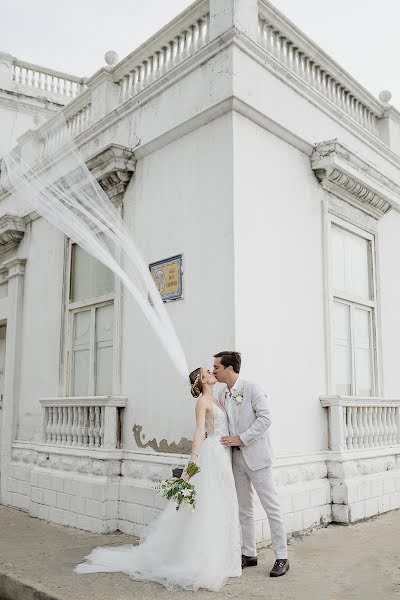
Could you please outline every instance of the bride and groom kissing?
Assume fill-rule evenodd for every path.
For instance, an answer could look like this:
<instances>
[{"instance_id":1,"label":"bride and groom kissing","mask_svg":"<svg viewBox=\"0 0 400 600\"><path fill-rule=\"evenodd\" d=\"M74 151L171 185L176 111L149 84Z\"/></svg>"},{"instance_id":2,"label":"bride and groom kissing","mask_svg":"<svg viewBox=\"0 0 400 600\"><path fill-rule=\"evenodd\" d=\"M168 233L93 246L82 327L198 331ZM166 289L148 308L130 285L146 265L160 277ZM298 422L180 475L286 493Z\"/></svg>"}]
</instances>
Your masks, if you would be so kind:
<instances>
[{"instance_id":1,"label":"bride and groom kissing","mask_svg":"<svg viewBox=\"0 0 400 600\"><path fill-rule=\"evenodd\" d=\"M271 424L271 415L266 396L260 385L240 378L241 354L234 351L224 351L214 355L213 371L199 367L190 373L191 395L197 399L195 409L196 423L190 460L198 464L200 471L190 479L196 490L196 507L194 511L178 510L170 502L151 526L139 546L130 545L116 548L97 548L74 570L79 573L102 572L125 572L134 580L158 582L168 589L198 590L202 588L218 592L230 577L240 577L243 568L256 566L258 562L254 526L254 490L267 514L270 527L272 546L276 559L270 574L271 578L286 575L289 568L285 527L272 475L272 454L268 431ZM216 400L213 393L215 383L225 383Z\"/></svg>"}]
</instances>

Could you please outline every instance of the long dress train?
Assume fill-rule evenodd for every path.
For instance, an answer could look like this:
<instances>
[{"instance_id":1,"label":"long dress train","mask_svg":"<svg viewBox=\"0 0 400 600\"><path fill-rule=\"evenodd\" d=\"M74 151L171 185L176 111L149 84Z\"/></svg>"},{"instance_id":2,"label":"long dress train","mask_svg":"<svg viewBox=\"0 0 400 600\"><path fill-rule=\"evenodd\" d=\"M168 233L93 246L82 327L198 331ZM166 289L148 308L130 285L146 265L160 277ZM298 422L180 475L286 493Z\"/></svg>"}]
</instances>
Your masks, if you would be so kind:
<instances>
[{"instance_id":1,"label":"long dress train","mask_svg":"<svg viewBox=\"0 0 400 600\"><path fill-rule=\"evenodd\" d=\"M213 591L219 590L230 577L241 576L241 559L240 530L237 499L232 470L230 449L222 446L220 442L220 436L229 434L226 414L219 406L213 404L214 423L212 427L206 423L207 436L201 447L198 461L201 471L190 480L196 487L196 507L193 512L183 507L177 512L173 502L169 502L166 508L151 526L144 542L137 546L130 545L118 547L96 548L86 557L87 562L77 565L74 572L81 573L106 572L125 572L134 580L158 582L170 590L181 588L194 591L203 588Z\"/></svg>"}]
</instances>

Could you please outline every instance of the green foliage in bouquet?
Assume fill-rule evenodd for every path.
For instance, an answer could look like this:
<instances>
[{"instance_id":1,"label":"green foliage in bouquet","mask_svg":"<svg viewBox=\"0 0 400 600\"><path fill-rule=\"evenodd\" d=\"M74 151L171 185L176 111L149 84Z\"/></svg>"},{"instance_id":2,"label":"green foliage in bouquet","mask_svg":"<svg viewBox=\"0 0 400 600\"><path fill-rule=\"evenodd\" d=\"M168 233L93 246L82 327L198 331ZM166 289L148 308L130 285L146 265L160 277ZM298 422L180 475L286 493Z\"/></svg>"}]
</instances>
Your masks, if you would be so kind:
<instances>
[{"instance_id":1,"label":"green foliage in bouquet","mask_svg":"<svg viewBox=\"0 0 400 600\"><path fill-rule=\"evenodd\" d=\"M177 503L176 510L179 510L182 505L194 510L196 505L196 493L194 485L189 483L189 481L185 481L182 477L174 477L162 482L161 483L158 488L158 493L162 496ZM200 468L193 462L189 462L183 475L186 473L189 480L194 475L200 472Z\"/></svg>"}]
</instances>

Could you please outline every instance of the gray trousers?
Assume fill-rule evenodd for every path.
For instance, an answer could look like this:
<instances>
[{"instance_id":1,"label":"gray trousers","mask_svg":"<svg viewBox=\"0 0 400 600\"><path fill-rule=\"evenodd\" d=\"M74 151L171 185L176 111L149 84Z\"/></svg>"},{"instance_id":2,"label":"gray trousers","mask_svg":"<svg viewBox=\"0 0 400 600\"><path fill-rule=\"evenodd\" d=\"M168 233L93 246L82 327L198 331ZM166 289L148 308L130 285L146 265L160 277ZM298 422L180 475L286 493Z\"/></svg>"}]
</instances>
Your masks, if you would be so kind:
<instances>
[{"instance_id":1,"label":"gray trousers","mask_svg":"<svg viewBox=\"0 0 400 600\"><path fill-rule=\"evenodd\" d=\"M256 492L267 515L270 527L272 546L277 559L287 559L287 543L285 526L280 507L278 495L274 484L271 465L256 471L249 470L241 452L233 448L232 453L233 472L237 491L240 521L242 533L242 554L252 557L257 555L254 527L254 514L253 487Z\"/></svg>"}]
</instances>

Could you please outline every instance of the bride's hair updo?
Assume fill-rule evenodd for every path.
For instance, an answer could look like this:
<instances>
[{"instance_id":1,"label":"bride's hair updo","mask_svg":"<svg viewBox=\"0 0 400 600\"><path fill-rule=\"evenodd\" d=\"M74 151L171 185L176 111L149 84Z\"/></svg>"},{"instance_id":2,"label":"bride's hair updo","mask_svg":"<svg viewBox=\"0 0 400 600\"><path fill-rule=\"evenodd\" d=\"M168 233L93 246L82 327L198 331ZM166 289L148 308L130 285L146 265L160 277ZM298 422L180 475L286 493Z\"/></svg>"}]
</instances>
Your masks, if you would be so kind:
<instances>
[{"instance_id":1,"label":"bride's hair updo","mask_svg":"<svg viewBox=\"0 0 400 600\"><path fill-rule=\"evenodd\" d=\"M189 378L191 385L191 393L194 398L198 398L201 394L203 390L203 388L201 378L201 368L198 368L194 370L189 374Z\"/></svg>"}]
</instances>

